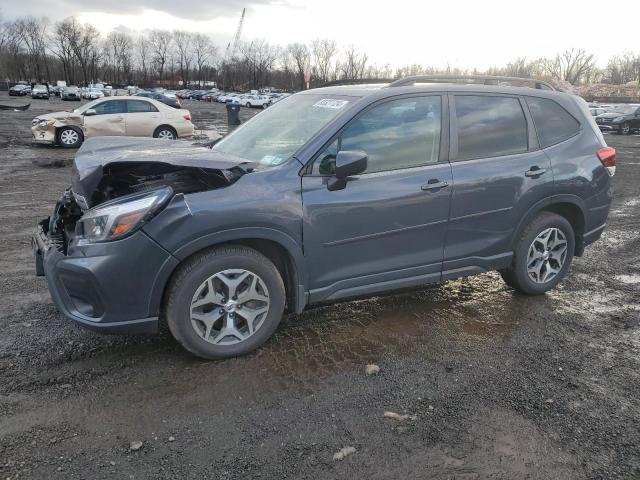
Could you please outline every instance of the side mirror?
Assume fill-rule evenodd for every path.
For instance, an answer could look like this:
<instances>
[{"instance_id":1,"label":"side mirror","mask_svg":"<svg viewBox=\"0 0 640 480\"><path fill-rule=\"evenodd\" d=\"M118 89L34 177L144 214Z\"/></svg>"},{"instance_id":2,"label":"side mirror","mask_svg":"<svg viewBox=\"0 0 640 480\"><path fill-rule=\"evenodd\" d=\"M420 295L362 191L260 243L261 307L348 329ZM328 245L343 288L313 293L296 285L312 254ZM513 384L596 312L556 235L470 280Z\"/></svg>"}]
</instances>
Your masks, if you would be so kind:
<instances>
[{"instance_id":1,"label":"side mirror","mask_svg":"<svg viewBox=\"0 0 640 480\"><path fill-rule=\"evenodd\" d=\"M368 161L368 157L366 152L358 150L348 151L350 150L339 151L336 157L335 164L335 171L334 176L330 178L327 184L328 190L332 191L344 189L346 185L349 176L360 174L366 170Z\"/></svg>"},{"instance_id":2,"label":"side mirror","mask_svg":"<svg viewBox=\"0 0 640 480\"><path fill-rule=\"evenodd\" d=\"M85 116L91 116L96 115L96 113L95 109L87 109L84 113Z\"/></svg>"}]
</instances>

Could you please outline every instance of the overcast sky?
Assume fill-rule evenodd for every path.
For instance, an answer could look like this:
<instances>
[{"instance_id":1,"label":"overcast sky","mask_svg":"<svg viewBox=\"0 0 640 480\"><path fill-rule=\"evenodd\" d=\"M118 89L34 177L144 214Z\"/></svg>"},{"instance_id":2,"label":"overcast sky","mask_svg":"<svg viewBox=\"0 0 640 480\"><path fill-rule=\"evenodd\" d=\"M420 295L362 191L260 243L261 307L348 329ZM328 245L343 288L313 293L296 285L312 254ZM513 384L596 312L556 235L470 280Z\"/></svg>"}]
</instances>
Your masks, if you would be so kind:
<instances>
[{"instance_id":1,"label":"overcast sky","mask_svg":"<svg viewBox=\"0 0 640 480\"><path fill-rule=\"evenodd\" d=\"M74 14L83 21L94 23L104 34L115 28L125 28L135 31L155 28L182 29L207 33L212 36L222 50L233 37L243 7L247 7L242 39L264 38L273 43L308 42L317 37L333 38L342 46L353 45L367 52L372 63L389 64L394 67L413 63L443 67L447 65L480 69L503 64L517 57L537 58L570 48L583 48L596 54L601 64L610 56L626 49L640 51L640 0L624 1L618 14L610 7L606 9L592 0L540 0L524 2L520 0L389 0L382 2L370 0L255 0L250 3L236 0L214 0L210 2L195 0L33 0L26 1L8 0L0 8L5 19L23 15L46 15L54 21Z\"/></svg>"}]
</instances>

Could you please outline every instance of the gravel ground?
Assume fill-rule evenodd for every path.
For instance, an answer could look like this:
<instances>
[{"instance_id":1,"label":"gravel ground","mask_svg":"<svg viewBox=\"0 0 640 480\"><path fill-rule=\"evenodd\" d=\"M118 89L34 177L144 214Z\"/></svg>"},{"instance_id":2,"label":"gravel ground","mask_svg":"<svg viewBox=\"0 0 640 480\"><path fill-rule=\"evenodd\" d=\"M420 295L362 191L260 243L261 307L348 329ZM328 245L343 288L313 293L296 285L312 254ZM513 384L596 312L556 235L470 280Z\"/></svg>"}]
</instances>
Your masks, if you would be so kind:
<instances>
[{"instance_id":1,"label":"gravel ground","mask_svg":"<svg viewBox=\"0 0 640 480\"><path fill-rule=\"evenodd\" d=\"M570 275L558 289L536 299L516 294L491 273L407 293L318 308L286 318L273 339L252 356L208 363L188 355L169 336L149 337L102 336L77 327L54 309L43 278L35 277L29 238L37 220L47 215L69 180L69 150L30 146L29 124L35 114L69 106L56 99L34 102L28 112L0 112L0 246L0 292L0 479L194 478L239 479L253 478L482 479L640 479L640 238L640 136L607 136L608 142L619 150L615 202L604 237L575 262ZM186 102L199 129L223 125L226 117L222 106ZM369 376L364 373L366 363L377 363L381 372ZM332 457L344 447L355 447L340 461ZM385 410L408 416L400 420L384 417ZM0 104L10 101L4 92Z\"/></svg>"}]
</instances>

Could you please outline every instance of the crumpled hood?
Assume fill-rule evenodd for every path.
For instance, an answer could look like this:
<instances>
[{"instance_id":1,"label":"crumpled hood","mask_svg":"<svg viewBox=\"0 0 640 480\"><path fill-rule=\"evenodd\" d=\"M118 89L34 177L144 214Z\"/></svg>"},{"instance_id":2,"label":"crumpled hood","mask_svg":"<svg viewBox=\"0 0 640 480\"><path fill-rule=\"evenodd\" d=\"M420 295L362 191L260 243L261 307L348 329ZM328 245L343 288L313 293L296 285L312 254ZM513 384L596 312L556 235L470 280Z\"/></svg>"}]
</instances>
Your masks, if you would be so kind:
<instances>
[{"instance_id":1,"label":"crumpled hood","mask_svg":"<svg viewBox=\"0 0 640 480\"><path fill-rule=\"evenodd\" d=\"M223 154L202 146L192 144L186 141L173 141L161 139L128 137L93 137L85 140L75 157L72 172L72 191L80 204L89 205L88 200L102 179L104 166L116 163L150 162L196 168L225 170L242 165L254 165L243 159Z\"/></svg>"},{"instance_id":2,"label":"crumpled hood","mask_svg":"<svg viewBox=\"0 0 640 480\"><path fill-rule=\"evenodd\" d=\"M36 118L46 120L58 120L66 122L71 122L74 124L80 125L82 122L82 115L71 112L61 111L59 112L55 112L38 115Z\"/></svg>"}]
</instances>

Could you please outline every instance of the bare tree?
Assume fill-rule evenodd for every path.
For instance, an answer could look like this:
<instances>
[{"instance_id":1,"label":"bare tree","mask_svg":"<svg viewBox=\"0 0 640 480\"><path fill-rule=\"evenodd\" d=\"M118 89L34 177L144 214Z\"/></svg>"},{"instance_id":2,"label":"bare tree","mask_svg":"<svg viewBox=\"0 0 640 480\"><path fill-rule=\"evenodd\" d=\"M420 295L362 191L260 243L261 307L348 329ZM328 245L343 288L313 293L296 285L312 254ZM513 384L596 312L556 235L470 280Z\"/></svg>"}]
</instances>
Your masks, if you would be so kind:
<instances>
[{"instance_id":1,"label":"bare tree","mask_svg":"<svg viewBox=\"0 0 640 480\"><path fill-rule=\"evenodd\" d=\"M211 40L208 36L201 34L195 34L193 38L193 47L195 58L195 62L197 69L198 82L201 87L203 78L203 70L208 63L217 56L217 49L213 44Z\"/></svg>"},{"instance_id":2,"label":"bare tree","mask_svg":"<svg viewBox=\"0 0 640 480\"><path fill-rule=\"evenodd\" d=\"M558 80L563 80L573 85L577 85L582 81L588 81L593 74L596 66L596 60L594 55L589 53L582 49L571 49L557 54L555 58L542 60L545 69L549 75Z\"/></svg>"},{"instance_id":3,"label":"bare tree","mask_svg":"<svg viewBox=\"0 0 640 480\"><path fill-rule=\"evenodd\" d=\"M158 72L160 81L164 78L165 68L169 59L172 36L170 32L161 30L153 30L150 35L150 40L153 62Z\"/></svg>"},{"instance_id":4,"label":"bare tree","mask_svg":"<svg viewBox=\"0 0 640 480\"><path fill-rule=\"evenodd\" d=\"M61 63L63 72L64 79L72 84L75 83L76 58L74 53L73 46L78 40L75 36L79 34L79 30L75 26L75 20L72 18L68 18L57 23L54 27L53 32L50 38L50 50Z\"/></svg>"},{"instance_id":5,"label":"bare tree","mask_svg":"<svg viewBox=\"0 0 640 480\"><path fill-rule=\"evenodd\" d=\"M43 18L39 19L28 17L23 19L18 19L16 23L16 29L20 36L28 57L30 77L38 81L43 81L47 66L45 53L47 20Z\"/></svg>"},{"instance_id":6,"label":"bare tree","mask_svg":"<svg viewBox=\"0 0 640 480\"><path fill-rule=\"evenodd\" d=\"M338 51L337 45L335 41L327 39L315 39L311 45L311 51L313 59L313 64L315 76L322 82L328 82L333 76L333 63Z\"/></svg>"},{"instance_id":7,"label":"bare tree","mask_svg":"<svg viewBox=\"0 0 640 480\"><path fill-rule=\"evenodd\" d=\"M241 52L248 64L251 77L251 85L255 87L263 86L268 79L268 75L279 55L280 50L278 46L271 45L263 39L254 40L249 43L243 43L240 47Z\"/></svg>"},{"instance_id":8,"label":"bare tree","mask_svg":"<svg viewBox=\"0 0 640 480\"><path fill-rule=\"evenodd\" d=\"M146 85L148 81L149 76L150 48L150 44L148 39L144 35L140 35L136 41L135 46L137 57L137 61L139 69L142 79L142 83Z\"/></svg>"},{"instance_id":9,"label":"bare tree","mask_svg":"<svg viewBox=\"0 0 640 480\"><path fill-rule=\"evenodd\" d=\"M341 73L341 77L344 79L358 79L363 78L366 70L366 64L368 60L366 53L358 53L353 45L350 45L345 51L345 58L344 62L340 63L338 67Z\"/></svg>"},{"instance_id":10,"label":"bare tree","mask_svg":"<svg viewBox=\"0 0 640 480\"><path fill-rule=\"evenodd\" d=\"M181 77L185 86L187 86L189 82L189 74L195 53L193 47L194 39L192 34L188 32L180 30L173 31L173 39L178 55L178 63Z\"/></svg>"},{"instance_id":11,"label":"bare tree","mask_svg":"<svg viewBox=\"0 0 640 480\"><path fill-rule=\"evenodd\" d=\"M305 71L309 68L311 55L309 48L304 44L294 43L287 46L286 50L288 54L293 61L295 68L295 70L299 80L300 89L305 89Z\"/></svg>"},{"instance_id":12,"label":"bare tree","mask_svg":"<svg viewBox=\"0 0 640 480\"><path fill-rule=\"evenodd\" d=\"M607 82L614 84L623 84L634 81L640 82L640 55L635 55L630 52L625 52L622 54L611 58L605 70L605 77Z\"/></svg>"}]
</instances>

